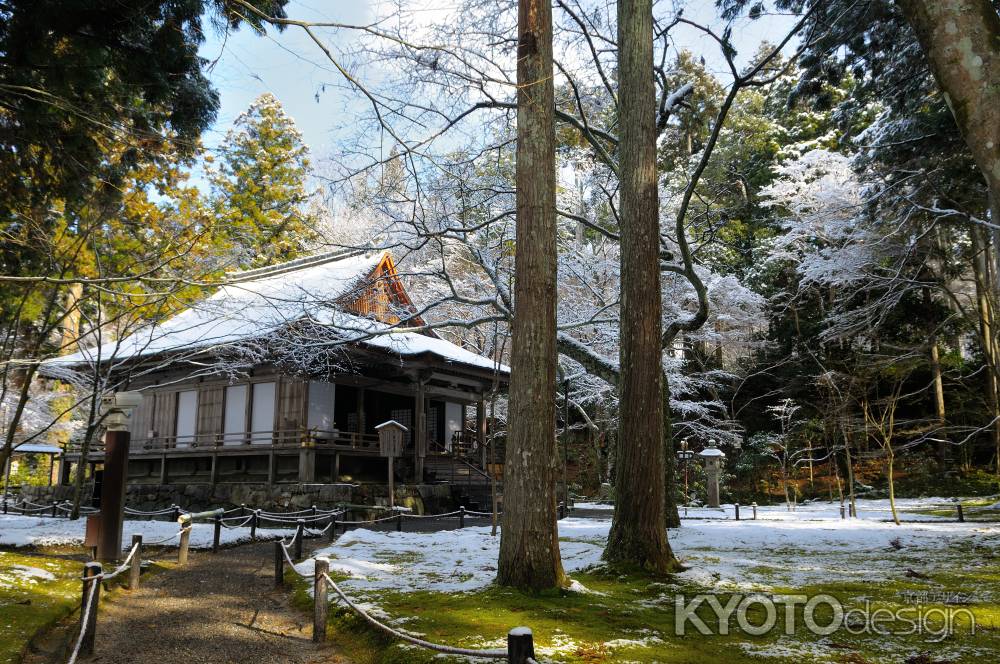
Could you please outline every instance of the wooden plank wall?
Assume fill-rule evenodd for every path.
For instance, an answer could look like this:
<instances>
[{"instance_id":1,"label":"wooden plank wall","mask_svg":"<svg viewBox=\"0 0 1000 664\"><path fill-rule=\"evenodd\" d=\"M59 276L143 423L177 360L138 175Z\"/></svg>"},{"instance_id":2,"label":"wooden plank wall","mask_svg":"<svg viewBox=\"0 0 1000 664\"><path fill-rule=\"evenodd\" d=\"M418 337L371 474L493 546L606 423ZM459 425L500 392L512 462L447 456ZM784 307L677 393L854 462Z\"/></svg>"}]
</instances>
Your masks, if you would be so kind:
<instances>
[{"instance_id":1,"label":"wooden plank wall","mask_svg":"<svg viewBox=\"0 0 1000 664\"><path fill-rule=\"evenodd\" d=\"M153 428L153 420L155 400L155 395L149 392L145 392L139 406L135 410L132 415L132 420L130 425L131 431L131 445L134 447L141 447L139 441L147 438L149 430Z\"/></svg>"},{"instance_id":2,"label":"wooden plank wall","mask_svg":"<svg viewBox=\"0 0 1000 664\"><path fill-rule=\"evenodd\" d=\"M155 393L155 400L153 420L153 425L152 429L156 430L156 435L161 438L175 436L176 418L176 405L177 393L172 391Z\"/></svg>"},{"instance_id":3,"label":"wooden plank wall","mask_svg":"<svg viewBox=\"0 0 1000 664\"><path fill-rule=\"evenodd\" d=\"M281 378L278 387L278 400L276 414L276 429L282 431L303 430L306 425L306 404L308 383L304 381L285 378Z\"/></svg>"},{"instance_id":4,"label":"wooden plank wall","mask_svg":"<svg viewBox=\"0 0 1000 664\"><path fill-rule=\"evenodd\" d=\"M213 442L217 436L222 433L223 425L224 399L225 391L224 386L203 386L199 388L198 398L197 431L200 441L204 443Z\"/></svg>"}]
</instances>

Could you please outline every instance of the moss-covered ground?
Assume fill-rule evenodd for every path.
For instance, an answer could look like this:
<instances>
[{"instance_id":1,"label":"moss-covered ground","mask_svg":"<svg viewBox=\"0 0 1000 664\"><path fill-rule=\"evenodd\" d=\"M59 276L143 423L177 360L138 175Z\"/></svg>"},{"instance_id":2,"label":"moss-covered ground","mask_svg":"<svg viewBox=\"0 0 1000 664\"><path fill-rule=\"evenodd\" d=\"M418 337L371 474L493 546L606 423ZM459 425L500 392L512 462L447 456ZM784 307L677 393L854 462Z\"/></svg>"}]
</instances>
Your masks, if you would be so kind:
<instances>
[{"instance_id":1,"label":"moss-covered ground","mask_svg":"<svg viewBox=\"0 0 1000 664\"><path fill-rule=\"evenodd\" d=\"M82 565L80 561L58 556L0 551L0 664L11 664L20 660L21 653L29 641L38 631L54 624L77 608L80 600L81 586L80 580Z\"/></svg>"},{"instance_id":2,"label":"moss-covered ground","mask_svg":"<svg viewBox=\"0 0 1000 664\"><path fill-rule=\"evenodd\" d=\"M82 597L81 577L84 564L90 558L83 547L71 545L49 545L24 549L0 549L0 664L11 664L21 661L21 655L32 640L58 625L57 630L68 629L75 632L78 616L68 617L79 610ZM143 575L154 574L174 566L171 562L158 561L148 566L143 562ZM103 584L104 592L117 589L127 576L123 574L114 580Z\"/></svg>"},{"instance_id":3,"label":"moss-covered ground","mask_svg":"<svg viewBox=\"0 0 1000 664\"><path fill-rule=\"evenodd\" d=\"M676 597L706 592L704 588L670 578L657 578L599 568L572 575L588 592L554 592L535 595L494 587L471 593L394 592L370 591L361 598L379 617L415 635L435 642L472 648L503 647L507 630L520 625L531 626L541 660L563 662L688 662L696 664L763 661L873 663L987 662L1000 660L1000 554L991 547L960 546L950 551L948 569L929 569L910 575L907 561L901 558L899 571L881 580L837 581L800 587L781 587L779 569L754 569L757 584L773 572L775 583L766 595L830 595L842 602L844 610L910 610L904 616L913 619L917 610L927 617L918 630L900 621L879 623L885 631L912 631L908 634L863 633L860 614L849 614L842 628L828 635L817 635L805 627L801 604L796 607L794 627L788 634L784 605L777 605L776 627L765 635L751 636L741 630L734 615L728 622L728 635L706 603L696 610L712 634L704 636L688 622L683 636L675 629ZM331 611L330 634L353 662L376 664L394 664L442 661L433 653L390 639L344 609ZM305 582L290 577L297 602L305 609L312 605ZM766 608L756 603L746 613L752 626L767 621ZM954 612L952 633L942 636L942 612ZM820 626L828 624L832 615L823 603L814 615ZM724 606L734 595L725 591L716 597ZM867 561L860 555L852 564L863 568ZM710 568L709 557L698 561ZM964 557L968 564L953 564Z\"/></svg>"}]
</instances>

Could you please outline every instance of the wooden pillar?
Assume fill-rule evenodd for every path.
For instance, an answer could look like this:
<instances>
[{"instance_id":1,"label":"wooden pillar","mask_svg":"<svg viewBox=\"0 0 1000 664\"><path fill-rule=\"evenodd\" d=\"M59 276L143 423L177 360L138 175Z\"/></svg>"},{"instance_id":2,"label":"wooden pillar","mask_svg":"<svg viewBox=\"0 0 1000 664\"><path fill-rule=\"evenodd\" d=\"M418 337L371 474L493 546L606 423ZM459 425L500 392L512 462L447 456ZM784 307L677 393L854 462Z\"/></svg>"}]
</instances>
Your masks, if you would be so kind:
<instances>
[{"instance_id":1,"label":"wooden pillar","mask_svg":"<svg viewBox=\"0 0 1000 664\"><path fill-rule=\"evenodd\" d=\"M100 577L103 571L100 563L94 562L89 562L84 564L82 601L81 605L80 648L79 652L86 657L92 655L94 651L97 617L99 606L101 583L96 577ZM85 610L89 603L89 611Z\"/></svg>"},{"instance_id":2,"label":"wooden pillar","mask_svg":"<svg viewBox=\"0 0 1000 664\"><path fill-rule=\"evenodd\" d=\"M274 540L274 579L276 588L281 588L284 584L284 556L282 548L284 546L281 540Z\"/></svg>"},{"instance_id":3,"label":"wooden pillar","mask_svg":"<svg viewBox=\"0 0 1000 664\"><path fill-rule=\"evenodd\" d=\"M329 569L330 559L326 557L317 557L315 561L314 574L314 622L312 639L315 644L327 641L327 620L329 605L327 583L326 579Z\"/></svg>"},{"instance_id":4,"label":"wooden pillar","mask_svg":"<svg viewBox=\"0 0 1000 664\"><path fill-rule=\"evenodd\" d=\"M132 547L137 549L131 561L127 583L128 590L136 590L139 586L141 571L142 547L142 534L132 534Z\"/></svg>"},{"instance_id":5,"label":"wooden pillar","mask_svg":"<svg viewBox=\"0 0 1000 664\"><path fill-rule=\"evenodd\" d=\"M387 460L388 462L388 468L387 477L388 481L389 505L390 509L394 508L394 456L389 455Z\"/></svg>"},{"instance_id":6,"label":"wooden pillar","mask_svg":"<svg viewBox=\"0 0 1000 664\"><path fill-rule=\"evenodd\" d=\"M98 558L102 561L115 561L121 559L122 545L122 534L130 441L130 432L122 429L109 429L105 434L105 457L100 516L101 520L100 537L98 543Z\"/></svg>"},{"instance_id":7,"label":"wooden pillar","mask_svg":"<svg viewBox=\"0 0 1000 664\"><path fill-rule=\"evenodd\" d=\"M167 484L168 480L167 465L167 457L164 453L161 457L161 463L159 483L162 485Z\"/></svg>"},{"instance_id":8,"label":"wooden pillar","mask_svg":"<svg viewBox=\"0 0 1000 664\"><path fill-rule=\"evenodd\" d=\"M365 398L365 388L360 386L356 388L357 403L356 412L357 412L358 428L358 433L362 435L366 433L366 429Z\"/></svg>"},{"instance_id":9,"label":"wooden pillar","mask_svg":"<svg viewBox=\"0 0 1000 664\"><path fill-rule=\"evenodd\" d=\"M272 485L276 482L277 462L275 452L272 448L269 453L268 464L268 472L267 485Z\"/></svg>"},{"instance_id":10,"label":"wooden pillar","mask_svg":"<svg viewBox=\"0 0 1000 664\"><path fill-rule=\"evenodd\" d=\"M426 396L423 382L418 380L414 409L414 422L415 430L413 435L414 443L414 482L418 484L423 483L424 467L424 460L427 450L426 402Z\"/></svg>"},{"instance_id":11,"label":"wooden pillar","mask_svg":"<svg viewBox=\"0 0 1000 664\"><path fill-rule=\"evenodd\" d=\"M214 452L211 458L210 483L213 487L217 484L218 476L218 454Z\"/></svg>"},{"instance_id":12,"label":"wooden pillar","mask_svg":"<svg viewBox=\"0 0 1000 664\"><path fill-rule=\"evenodd\" d=\"M333 467L332 482L336 484L339 480L340 470L340 455L339 451L334 453Z\"/></svg>"},{"instance_id":13,"label":"wooden pillar","mask_svg":"<svg viewBox=\"0 0 1000 664\"><path fill-rule=\"evenodd\" d=\"M524 627L517 627L509 631L508 638L508 655L507 660L509 664L524 664L529 661L534 661L535 655L533 644L533 634L531 629Z\"/></svg>"},{"instance_id":14,"label":"wooden pillar","mask_svg":"<svg viewBox=\"0 0 1000 664\"><path fill-rule=\"evenodd\" d=\"M486 412L484 399L482 394L476 404L476 430L477 442L482 461L482 468L486 470L487 464L486 448L485 446L487 437L486 426Z\"/></svg>"},{"instance_id":15,"label":"wooden pillar","mask_svg":"<svg viewBox=\"0 0 1000 664\"><path fill-rule=\"evenodd\" d=\"M60 456L59 471L59 486L68 486L70 483L71 467L72 465L64 453Z\"/></svg>"},{"instance_id":16,"label":"wooden pillar","mask_svg":"<svg viewBox=\"0 0 1000 664\"><path fill-rule=\"evenodd\" d=\"M299 457L299 468L298 477L299 483L315 483L316 450L310 443L300 448Z\"/></svg>"}]
</instances>

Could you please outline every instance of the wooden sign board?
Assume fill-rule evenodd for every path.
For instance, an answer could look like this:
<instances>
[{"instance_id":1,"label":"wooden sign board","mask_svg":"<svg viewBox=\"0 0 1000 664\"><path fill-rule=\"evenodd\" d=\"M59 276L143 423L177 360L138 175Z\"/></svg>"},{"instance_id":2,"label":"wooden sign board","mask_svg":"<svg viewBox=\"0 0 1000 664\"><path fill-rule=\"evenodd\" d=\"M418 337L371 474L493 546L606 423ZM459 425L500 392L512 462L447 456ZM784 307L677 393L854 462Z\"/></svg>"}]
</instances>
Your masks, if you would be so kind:
<instances>
[{"instance_id":1,"label":"wooden sign board","mask_svg":"<svg viewBox=\"0 0 1000 664\"><path fill-rule=\"evenodd\" d=\"M380 452L382 457L396 457L401 456L403 445L402 437L400 436L391 438L389 437L380 437Z\"/></svg>"},{"instance_id":2,"label":"wooden sign board","mask_svg":"<svg viewBox=\"0 0 1000 664\"><path fill-rule=\"evenodd\" d=\"M380 453L384 457L388 457L388 472L387 479L390 507L394 507L394 458L402 454L403 446L403 434L409 430L394 419L375 426L379 436Z\"/></svg>"},{"instance_id":3,"label":"wooden sign board","mask_svg":"<svg viewBox=\"0 0 1000 664\"><path fill-rule=\"evenodd\" d=\"M101 514L93 514L87 516L84 543L84 547L97 547L99 543L101 531Z\"/></svg>"},{"instance_id":4,"label":"wooden sign board","mask_svg":"<svg viewBox=\"0 0 1000 664\"><path fill-rule=\"evenodd\" d=\"M391 420L375 427L378 432L380 452L381 456L390 458L401 456L403 449L403 434L408 430L405 426L393 420Z\"/></svg>"}]
</instances>

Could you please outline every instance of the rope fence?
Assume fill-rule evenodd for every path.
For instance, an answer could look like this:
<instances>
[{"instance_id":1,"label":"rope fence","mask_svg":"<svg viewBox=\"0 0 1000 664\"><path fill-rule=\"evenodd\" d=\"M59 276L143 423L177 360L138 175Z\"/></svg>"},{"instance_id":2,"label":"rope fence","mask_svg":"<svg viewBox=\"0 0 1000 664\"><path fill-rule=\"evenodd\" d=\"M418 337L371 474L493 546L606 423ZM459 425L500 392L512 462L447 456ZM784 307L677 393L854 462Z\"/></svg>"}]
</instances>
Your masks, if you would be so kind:
<instances>
[{"instance_id":1,"label":"rope fence","mask_svg":"<svg viewBox=\"0 0 1000 664\"><path fill-rule=\"evenodd\" d=\"M137 589L141 570L142 535L134 535L132 547L121 565L109 573L104 573L102 565L97 562L85 563L82 579L83 587L83 600L81 606L80 627L78 636L67 662L74 664L81 654L88 656L93 654L96 637L96 621L101 585L127 571L130 573L127 587L131 590Z\"/></svg>"},{"instance_id":2,"label":"rope fence","mask_svg":"<svg viewBox=\"0 0 1000 664\"><path fill-rule=\"evenodd\" d=\"M680 519L693 521L750 520L780 521L785 519L778 517L758 516L758 504L754 502L748 505L738 503L724 504L716 508L682 505L678 507ZM955 509L955 522L963 523L970 513L982 521L996 521L997 512L988 506L966 506L961 502L950 502L937 505L929 506L924 509L942 512L946 510ZM846 502L838 507L839 519L860 518L859 514L882 514L886 517L881 521L892 521L891 511L890 507L856 507ZM921 515L921 511L907 511L897 508L901 523L922 523L928 519L905 519L906 514ZM802 518L801 521L825 521L830 518L818 514L813 518ZM709 510L719 514L690 514L689 510ZM933 521L940 522L950 521L945 516L935 515ZM791 513L797 512L798 505L793 504ZM609 507L614 507L613 503L600 503Z\"/></svg>"},{"instance_id":3,"label":"rope fence","mask_svg":"<svg viewBox=\"0 0 1000 664\"><path fill-rule=\"evenodd\" d=\"M527 627L516 627L507 634L507 649L472 649L437 643L419 638L382 622L351 599L329 575L330 560L324 557L315 557L313 574L306 574L296 568L295 560L303 561L303 543L306 538L336 537L338 527L369 526L394 522L397 531L402 531L406 520L458 519L458 528L464 528L466 518L491 518L500 514L468 510L463 506L456 510L438 514L417 514L397 509L384 516L377 515L389 509L384 507L353 506L327 510L315 507L287 512L278 512L249 508L245 506L194 513L174 505L158 510L124 509L127 515L153 518L167 515L178 523L178 531L166 538L144 544L141 535L133 535L132 546L122 563L111 572L105 573L100 563L91 562L84 565L80 623L80 630L67 664L75 664L79 656L93 655L101 585L128 571L127 589L136 589L139 584L143 546L160 546L177 540L177 565L187 564L191 533L196 520L209 521L214 525L212 552L220 550L222 528L233 530L250 527L250 540L258 541L258 528L265 524L296 527L291 539L281 534L274 537L274 578L276 587L284 587L286 565L299 577L313 583L313 641L319 643L327 640L330 594L371 627L395 639L441 654L480 659L504 660L516 664L536 664L532 632ZM61 512L71 511L67 504L59 502L47 506L21 499L14 503L14 509L22 514L57 516ZM746 507L735 503L726 506L725 519L758 518L756 502ZM348 519L342 518L357 511L375 512L369 519ZM954 505L960 522L965 520L964 506L959 502ZM570 508L565 503L558 503L559 518L565 518ZM4 514L9 513L7 496L2 501ZM848 518L842 506L839 517ZM883 511L865 509L865 513Z\"/></svg>"},{"instance_id":4,"label":"rope fence","mask_svg":"<svg viewBox=\"0 0 1000 664\"><path fill-rule=\"evenodd\" d=\"M503 660L516 664L527 664L534 661L533 635L530 629L523 627L514 628L508 634L508 647L504 649L470 649L432 642L414 636L381 622L352 600L329 575L330 560L325 557L314 558L314 571L311 575L300 571L295 564L295 559L302 560L302 543L307 533L301 520L294 536L287 543L283 537L274 541L274 569L275 587L280 588L285 587L285 565L300 578L313 581L313 641L317 643L326 642L328 627L329 589L333 590L339 600L371 626L394 638L440 654L461 656L469 658ZM389 518L402 522L403 513ZM464 508L456 514L464 515ZM373 522L383 521L387 519L378 519ZM335 525L336 519L328 525Z\"/></svg>"},{"instance_id":5,"label":"rope fence","mask_svg":"<svg viewBox=\"0 0 1000 664\"><path fill-rule=\"evenodd\" d=\"M265 522L286 525L295 524L295 531L290 539L281 535L274 538L274 569L276 587L283 587L286 565L300 577L312 581L314 586L314 618L313 641L320 642L327 639L327 614L331 588L338 599L370 625L399 640L440 653L482 659L505 660L512 663L523 664L535 661L531 629L519 627L509 631L507 649L470 649L440 644L415 637L381 622L349 598L329 575L329 559L317 558L314 574L305 574L296 568L295 560L303 560L304 539L327 536L333 541L339 526L345 530L351 526L373 525L395 522L397 531L402 531L405 519L458 519L458 527L463 529L467 517L492 517L493 513L471 511L464 508L445 513L420 515L398 510L389 515L360 520L341 518L357 509L321 510L317 508L281 513L245 508L219 509L202 512L190 512L175 505L161 510L126 510L131 514L139 516L172 516L178 523L178 530L168 537L144 543L141 535L133 535L132 546L121 564L112 571L105 573L100 562L89 562L84 565L79 632L67 664L75 664L79 657L93 655L102 584L128 572L127 589L132 590L139 588L143 547L162 546L177 540L177 566L187 565L191 534L195 521L210 521L214 526L212 553L220 549L222 529L251 528L251 540L257 541L257 527ZM61 504L46 506L29 503L21 506L37 514L47 510L54 514L65 506ZM323 528L308 528L307 524L317 525L325 521ZM360 510L369 511L380 509L363 506ZM560 515L565 514L565 507L560 503Z\"/></svg>"},{"instance_id":6,"label":"rope fence","mask_svg":"<svg viewBox=\"0 0 1000 664\"><path fill-rule=\"evenodd\" d=\"M245 518L255 512L261 520L269 520L279 522L305 517L321 520L333 513L343 511L343 508L323 509L313 506L306 509L284 512L265 511L243 505L222 510L222 514L227 520ZM58 501L45 505L8 494L0 497L0 513L7 514L33 515L58 517L60 514L67 515L72 512L72 503L68 501ZM126 506L123 511L127 516L144 517L151 519L158 517L166 517L166 520L176 521L181 515L192 513L176 504L169 507L153 510L142 510ZM85 515L99 513L99 508L88 505L80 505L78 514Z\"/></svg>"}]
</instances>

